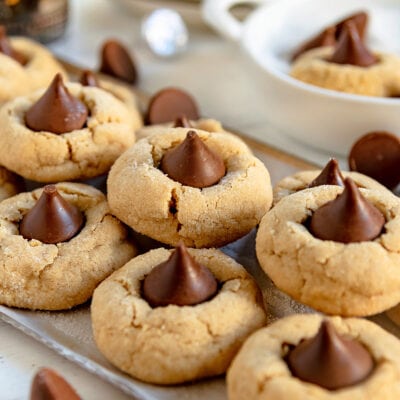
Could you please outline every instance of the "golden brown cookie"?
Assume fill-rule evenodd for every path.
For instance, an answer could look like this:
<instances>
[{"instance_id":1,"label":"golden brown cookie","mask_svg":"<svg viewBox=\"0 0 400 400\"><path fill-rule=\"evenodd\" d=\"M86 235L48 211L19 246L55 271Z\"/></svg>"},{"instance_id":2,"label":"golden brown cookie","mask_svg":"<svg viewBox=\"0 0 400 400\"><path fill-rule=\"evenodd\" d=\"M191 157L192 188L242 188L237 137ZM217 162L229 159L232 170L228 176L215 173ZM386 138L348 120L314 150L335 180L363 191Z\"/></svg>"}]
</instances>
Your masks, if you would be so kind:
<instances>
[{"instance_id":1,"label":"golden brown cookie","mask_svg":"<svg viewBox=\"0 0 400 400\"><path fill-rule=\"evenodd\" d=\"M280 289L298 301L329 314L336 314L344 316L360 316L376 314L397 304L400 300L400 200L387 191L360 189L361 193L382 213L386 221L382 233L374 240L355 243L342 243L334 241L318 239L311 234L307 226L308 218L323 205L336 198L344 189L337 186L321 186L301 191L284 198L271 210L267 213L261 221L256 241L257 257L263 269Z\"/></svg>"},{"instance_id":2,"label":"golden brown cookie","mask_svg":"<svg viewBox=\"0 0 400 400\"><path fill-rule=\"evenodd\" d=\"M22 179L18 176L9 171L5 168L0 166L0 201L12 196L13 196L23 190L23 183Z\"/></svg>"},{"instance_id":3,"label":"golden brown cookie","mask_svg":"<svg viewBox=\"0 0 400 400\"><path fill-rule=\"evenodd\" d=\"M2 127L2 133L0 137L0 163L9 169L28 179L43 182L55 182L63 180L73 180L91 178L107 172L113 163L120 154L134 143L135 137L131 122L131 117L126 107L109 93L95 87L85 87L76 83L69 83L67 86L72 95L81 99L90 111L84 128L61 134L56 134L44 131L33 131L26 126L25 119L26 112L36 101L41 96L42 91L10 101L0 111L0 123Z\"/></svg>"},{"instance_id":4,"label":"golden brown cookie","mask_svg":"<svg viewBox=\"0 0 400 400\"><path fill-rule=\"evenodd\" d=\"M67 75L63 67L45 47L36 42L26 38L10 38L10 45L27 59L27 63L23 65L9 56L0 53L0 103L3 103L18 96L25 95L33 91L47 86L54 77L56 73L61 73L66 77Z\"/></svg>"},{"instance_id":5,"label":"golden brown cookie","mask_svg":"<svg viewBox=\"0 0 400 400\"><path fill-rule=\"evenodd\" d=\"M205 144L222 157L227 171L225 175L217 184L201 189L187 186L173 180L159 169L159 164L165 152L183 141L187 134L189 128L163 128L161 134L154 134L139 141L119 158L113 166L108 177L108 198L113 214L137 231L159 241L176 246L181 239L188 247L206 247L219 246L233 241L246 234L257 225L272 203L272 195L269 173L261 161L254 157L248 148L240 139L228 134L195 130Z\"/></svg>"},{"instance_id":6,"label":"golden brown cookie","mask_svg":"<svg viewBox=\"0 0 400 400\"><path fill-rule=\"evenodd\" d=\"M351 65L343 65L326 61L333 55L334 47L323 47L308 51L299 57L295 62L290 73L292 77L307 83L327 89L356 94L372 96L388 97L399 93L400 84L398 72L400 68L400 58L396 55L376 52L375 54L378 58L378 63L368 67L362 67Z\"/></svg>"},{"instance_id":7,"label":"golden brown cookie","mask_svg":"<svg viewBox=\"0 0 400 400\"><path fill-rule=\"evenodd\" d=\"M219 282L219 290L212 299L193 306L180 306L174 305L152 308L142 296L141 291L142 281L154 267L169 258L172 251L160 248L136 257L102 283L94 292L91 309L93 333L98 347L110 362L130 375L143 381L160 384L175 384L224 373L245 338L252 332L265 324L266 318L257 286L245 269L223 253L214 249L188 249L196 261L209 268Z\"/></svg>"},{"instance_id":8,"label":"golden brown cookie","mask_svg":"<svg viewBox=\"0 0 400 400\"><path fill-rule=\"evenodd\" d=\"M275 185L273 191L273 204L275 205L283 198L304 189L308 188L308 185L320 174L321 170L312 170L308 171L300 171L290 176L284 178ZM350 177L359 187L368 189L381 190L391 193L387 188L368 176L355 172L341 171L344 178Z\"/></svg>"},{"instance_id":9,"label":"golden brown cookie","mask_svg":"<svg viewBox=\"0 0 400 400\"><path fill-rule=\"evenodd\" d=\"M295 315L280 320L258 331L249 337L244 344L228 370L227 376L228 400L264 400L268 399L281 400L364 400L371 399L394 400L400 396L400 344L399 340L372 322L362 319L342 319L338 317L328 318L338 332L346 337L360 342L373 357L375 364L371 374L363 381L355 385L335 390L328 390L315 384L305 382L293 376L285 359L285 349L289 345L298 345L301 340L313 337L317 332L324 317L312 314L307 315Z\"/></svg>"},{"instance_id":10,"label":"golden brown cookie","mask_svg":"<svg viewBox=\"0 0 400 400\"><path fill-rule=\"evenodd\" d=\"M56 244L46 244L34 239L28 240L19 234L19 225L23 217L35 204L43 189L20 194L0 202L0 303L8 306L33 309L54 310L68 309L89 299L98 283L136 254L136 249L127 239L127 232L121 222L111 215L104 194L87 185L72 183L61 183L56 186L62 197L77 207L84 214L85 222L79 233L68 241Z\"/></svg>"}]
</instances>

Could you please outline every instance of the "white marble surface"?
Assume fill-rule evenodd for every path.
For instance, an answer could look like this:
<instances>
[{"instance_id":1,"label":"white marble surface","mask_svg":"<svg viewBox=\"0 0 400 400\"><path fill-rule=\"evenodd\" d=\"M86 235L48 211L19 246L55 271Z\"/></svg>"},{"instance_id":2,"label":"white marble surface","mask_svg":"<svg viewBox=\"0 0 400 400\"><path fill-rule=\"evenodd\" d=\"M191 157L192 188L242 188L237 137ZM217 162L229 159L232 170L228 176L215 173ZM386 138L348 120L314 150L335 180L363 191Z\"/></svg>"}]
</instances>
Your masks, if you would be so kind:
<instances>
[{"instance_id":1,"label":"white marble surface","mask_svg":"<svg viewBox=\"0 0 400 400\"><path fill-rule=\"evenodd\" d=\"M140 72L140 87L151 93L162 87L172 85L184 87L195 96L199 103L203 115L212 116L237 129L263 139L294 153L302 151L302 155L317 161L326 159L312 151L289 141L277 131L269 126L263 115L260 99L262 95L257 88L257 83L247 68L248 63L236 44L226 42L207 30L192 29L189 48L187 52L175 60L161 60L153 56L140 41L139 30L139 20L115 1L99 0L72 0L71 22L65 36L51 45L51 49L59 56L82 66L96 68L98 61L98 51L103 40L112 36L122 39L134 53L138 61ZM32 376L39 366L47 366L58 370L76 387L83 399L88 400L117 399L128 399L126 395L108 384L101 381L30 338L0 321L0 400L18 400L27 399Z\"/></svg>"}]
</instances>

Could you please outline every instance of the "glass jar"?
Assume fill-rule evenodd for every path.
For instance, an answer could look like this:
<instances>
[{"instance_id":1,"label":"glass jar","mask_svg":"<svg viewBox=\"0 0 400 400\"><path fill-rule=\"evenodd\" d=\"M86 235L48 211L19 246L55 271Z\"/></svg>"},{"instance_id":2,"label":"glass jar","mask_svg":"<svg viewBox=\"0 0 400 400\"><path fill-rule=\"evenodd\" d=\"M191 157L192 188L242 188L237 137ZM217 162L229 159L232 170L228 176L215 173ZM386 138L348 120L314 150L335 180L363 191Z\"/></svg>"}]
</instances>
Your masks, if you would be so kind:
<instances>
[{"instance_id":1,"label":"glass jar","mask_svg":"<svg viewBox=\"0 0 400 400\"><path fill-rule=\"evenodd\" d=\"M0 0L0 24L6 27L8 35L21 35L28 36L36 40L46 43L59 37L64 33L68 16L68 0Z\"/></svg>"}]
</instances>

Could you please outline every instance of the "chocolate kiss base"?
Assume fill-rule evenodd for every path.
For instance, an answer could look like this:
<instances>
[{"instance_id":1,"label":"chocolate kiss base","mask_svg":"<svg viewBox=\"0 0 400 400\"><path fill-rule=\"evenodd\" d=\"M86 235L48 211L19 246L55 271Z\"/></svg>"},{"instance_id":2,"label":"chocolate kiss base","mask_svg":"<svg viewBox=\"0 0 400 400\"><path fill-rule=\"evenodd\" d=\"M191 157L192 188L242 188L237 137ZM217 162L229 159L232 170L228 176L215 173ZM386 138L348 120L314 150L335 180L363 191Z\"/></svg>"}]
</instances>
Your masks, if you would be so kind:
<instances>
[{"instance_id":1,"label":"chocolate kiss base","mask_svg":"<svg viewBox=\"0 0 400 400\"><path fill-rule=\"evenodd\" d=\"M329 390L337 390L346 387L350 387L366 380L370 375L374 369L375 365L373 358L367 349L359 342L355 339L350 339L337 333L332 323L326 320L322 323L316 335L308 339L304 339L296 346L289 345L289 351L285 358L287 364L293 375L302 380L308 382L315 384Z\"/></svg>"},{"instance_id":2,"label":"chocolate kiss base","mask_svg":"<svg viewBox=\"0 0 400 400\"><path fill-rule=\"evenodd\" d=\"M56 134L61 134L85 128L89 111L85 104L77 98L71 95L65 85L61 74L57 74L54 78L50 85L40 98L25 112L25 122L27 127L34 131L44 131Z\"/></svg>"},{"instance_id":3,"label":"chocolate kiss base","mask_svg":"<svg viewBox=\"0 0 400 400\"><path fill-rule=\"evenodd\" d=\"M42 194L36 203L21 220L19 228L20 233L26 240L35 239L48 244L56 244L61 242L65 242L76 236L81 230L84 225L84 217L78 208L68 202L59 194L55 185L48 185L44 187Z\"/></svg>"},{"instance_id":4,"label":"chocolate kiss base","mask_svg":"<svg viewBox=\"0 0 400 400\"><path fill-rule=\"evenodd\" d=\"M226 168L222 158L205 144L195 131L189 131L186 136L185 140L175 147L167 151L162 158L160 164L159 168L172 179L184 185L199 188L203 188L211 186L218 183L226 174Z\"/></svg>"},{"instance_id":5,"label":"chocolate kiss base","mask_svg":"<svg viewBox=\"0 0 400 400\"><path fill-rule=\"evenodd\" d=\"M210 270L196 261L189 253L185 245L181 242L172 253L168 260L154 267L150 273L145 278L142 283L142 297L153 307L159 307L171 305L185 306L186 305L194 305L210 300L218 291L218 284L216 279Z\"/></svg>"},{"instance_id":6,"label":"chocolate kiss base","mask_svg":"<svg viewBox=\"0 0 400 400\"><path fill-rule=\"evenodd\" d=\"M322 240L329 240L344 243L350 243L368 241L373 240L380 236L384 228L385 223L385 219L382 213L370 202L365 198L351 179L347 178L345 181L345 187L342 193L337 196L334 200L328 202L315 210L310 218L309 227L310 232L313 236Z\"/></svg>"}]
</instances>

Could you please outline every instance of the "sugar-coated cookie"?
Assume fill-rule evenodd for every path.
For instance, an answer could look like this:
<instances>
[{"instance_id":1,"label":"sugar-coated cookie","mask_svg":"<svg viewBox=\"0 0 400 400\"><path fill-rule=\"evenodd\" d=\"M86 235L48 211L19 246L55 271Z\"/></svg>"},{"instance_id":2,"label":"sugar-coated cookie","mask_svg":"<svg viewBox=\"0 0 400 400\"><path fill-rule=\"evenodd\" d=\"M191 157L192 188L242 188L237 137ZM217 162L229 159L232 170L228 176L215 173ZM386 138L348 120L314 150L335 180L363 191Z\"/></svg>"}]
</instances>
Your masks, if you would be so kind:
<instances>
[{"instance_id":1,"label":"sugar-coated cookie","mask_svg":"<svg viewBox=\"0 0 400 400\"><path fill-rule=\"evenodd\" d=\"M304 314L291 316L277 321L265 328L261 329L249 337L244 344L228 370L227 376L228 400L264 400L268 399L281 400L364 400L371 399L394 400L400 396L400 344L399 340L375 324L364 319L343 319L339 317L325 318L319 315ZM287 360L287 352L291 347L298 346L303 339L308 340L316 336L324 319L329 322L344 340L358 342L371 355L374 362L372 372L359 383L335 390L330 390L313 383L307 382L295 376L289 367ZM335 349L337 341L330 349L323 348L325 354L320 357L320 361L332 361L332 353ZM332 380L337 377L331 374L327 380ZM340 350L346 350L343 346Z\"/></svg>"},{"instance_id":2,"label":"sugar-coated cookie","mask_svg":"<svg viewBox=\"0 0 400 400\"><path fill-rule=\"evenodd\" d=\"M188 247L206 247L219 246L233 241L246 234L256 226L271 204L272 196L269 173L261 161L254 157L244 142L230 134L183 128L158 128L160 133L151 135L139 141L121 156L112 167L107 182L109 203L113 213L124 222L137 231L161 242L176 246L181 239ZM159 168L164 156L169 150L177 148L186 140L189 132L194 132L206 146L221 157L227 173L215 184L205 188L192 187L174 180ZM177 168L184 172L185 168Z\"/></svg>"},{"instance_id":3,"label":"sugar-coated cookie","mask_svg":"<svg viewBox=\"0 0 400 400\"><path fill-rule=\"evenodd\" d=\"M336 186L320 186L301 191L284 198L271 210L267 213L261 221L256 241L257 256L262 268L280 289L299 301L325 313L347 316L359 316L370 315L381 312L397 304L400 300L400 200L387 191L360 189L361 194L383 215L384 227L375 239L351 243L345 243L317 238L310 230L310 218L320 209L344 193L343 188ZM349 229L338 222L338 232L346 233ZM331 221L325 223L324 227L329 228L335 223ZM333 220L340 218L338 214Z\"/></svg>"},{"instance_id":4,"label":"sugar-coated cookie","mask_svg":"<svg viewBox=\"0 0 400 400\"><path fill-rule=\"evenodd\" d=\"M134 143L135 135L131 123L131 117L126 107L112 95L95 87L85 87L76 83L67 83L65 86L72 97L81 101L87 109L87 117L82 128L59 134L44 130L35 131L27 126L27 113L38 101L44 93L48 93L56 78L46 92L38 91L31 95L20 97L5 104L0 111L0 123L2 127L2 133L0 137L0 163L9 169L28 179L43 182L57 182L63 180L85 179L97 176L107 172L113 163L120 154Z\"/></svg>"},{"instance_id":5,"label":"sugar-coated cookie","mask_svg":"<svg viewBox=\"0 0 400 400\"><path fill-rule=\"evenodd\" d=\"M260 294L255 283L242 266L218 250L212 249L189 249L190 254L196 261L209 269L218 281L218 291L211 299L196 305L170 305L152 308L143 296L143 281L159 264L168 261L173 250L158 248L135 258L99 285L94 294L91 309L93 334L98 347L110 362L128 374L143 381L160 384L175 384L221 374L225 372L232 359L247 336L266 323L266 316L263 308Z\"/></svg>"},{"instance_id":6,"label":"sugar-coated cookie","mask_svg":"<svg viewBox=\"0 0 400 400\"><path fill-rule=\"evenodd\" d=\"M37 202L42 193L42 189L20 194L0 202L0 303L8 306L33 309L52 310L68 309L89 299L98 283L136 254L136 249L127 239L127 232L122 223L111 215L104 194L87 185L72 183L60 183L55 186L63 198L76 207L83 215L83 225L78 233L70 240L54 244L47 244L35 239L27 239L21 235L21 221ZM46 228L52 227L50 221Z\"/></svg>"}]
</instances>

